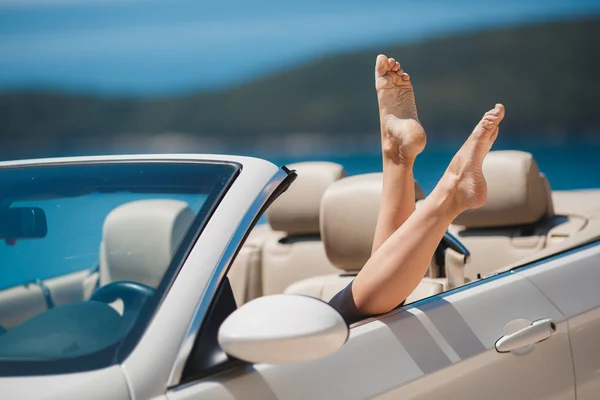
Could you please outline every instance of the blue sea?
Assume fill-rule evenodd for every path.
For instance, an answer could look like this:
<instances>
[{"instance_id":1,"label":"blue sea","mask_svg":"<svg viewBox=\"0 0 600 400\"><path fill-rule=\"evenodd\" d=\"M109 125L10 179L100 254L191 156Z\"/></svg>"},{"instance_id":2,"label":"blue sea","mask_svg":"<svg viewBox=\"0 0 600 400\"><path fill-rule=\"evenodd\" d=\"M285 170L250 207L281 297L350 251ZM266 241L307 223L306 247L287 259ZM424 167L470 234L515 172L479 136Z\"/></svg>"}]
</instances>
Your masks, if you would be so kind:
<instances>
[{"instance_id":1,"label":"blue sea","mask_svg":"<svg viewBox=\"0 0 600 400\"><path fill-rule=\"evenodd\" d=\"M520 150L532 153L540 169L548 178L553 190L566 190L600 188L600 141L596 143L575 144L571 143L548 145L522 144L497 146L492 150ZM347 154L343 155L327 154L308 156L265 156L263 157L279 165L302 161L315 160L337 162L344 166L349 175L381 171L381 154L373 152L365 154ZM427 148L418 158L415 167L415 177L427 193L432 190L460 145L456 144L442 147Z\"/></svg>"}]
</instances>

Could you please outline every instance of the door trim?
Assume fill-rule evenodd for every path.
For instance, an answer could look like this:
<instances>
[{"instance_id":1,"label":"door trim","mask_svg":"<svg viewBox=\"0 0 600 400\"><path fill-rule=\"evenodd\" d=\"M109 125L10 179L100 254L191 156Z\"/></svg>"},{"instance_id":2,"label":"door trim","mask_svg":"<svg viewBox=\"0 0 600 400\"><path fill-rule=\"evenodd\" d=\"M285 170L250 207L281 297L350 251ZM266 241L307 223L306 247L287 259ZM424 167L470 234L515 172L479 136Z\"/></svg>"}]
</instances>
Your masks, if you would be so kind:
<instances>
[{"instance_id":1,"label":"door trim","mask_svg":"<svg viewBox=\"0 0 600 400\"><path fill-rule=\"evenodd\" d=\"M600 239L595 239L594 241L583 244L577 246L546 257L533 261L511 269L494 274L482 279L467 283L463 285L443 292L439 294L428 297L395 309L385 314L380 315L363 320L351 325L350 328L353 328L367 324L374 321L379 320L406 310L412 309L431 302L478 286L490 282L545 264L558 259L564 258L569 256L595 247L600 246Z\"/></svg>"}]
</instances>

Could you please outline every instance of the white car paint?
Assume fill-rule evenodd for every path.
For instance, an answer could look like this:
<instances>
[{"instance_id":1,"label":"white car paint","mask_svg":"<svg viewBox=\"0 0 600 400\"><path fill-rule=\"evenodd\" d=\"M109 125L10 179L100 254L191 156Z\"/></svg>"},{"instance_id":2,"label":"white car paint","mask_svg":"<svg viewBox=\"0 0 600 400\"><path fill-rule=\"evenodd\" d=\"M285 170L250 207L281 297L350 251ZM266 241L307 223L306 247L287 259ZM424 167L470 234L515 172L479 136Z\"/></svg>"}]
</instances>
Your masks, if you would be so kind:
<instances>
[{"instance_id":1,"label":"white car paint","mask_svg":"<svg viewBox=\"0 0 600 400\"><path fill-rule=\"evenodd\" d=\"M0 397L4 399L36 399L89 400L130 400L130 394L124 374L120 366L116 365L104 369L79 373L24 377L0 378Z\"/></svg>"},{"instance_id":2,"label":"white car paint","mask_svg":"<svg viewBox=\"0 0 600 400\"><path fill-rule=\"evenodd\" d=\"M559 259L526 270L520 273L537 286L556 306L564 314L568 321L575 372L577 400L594 400L600 398L600 347L598 343L600 339L600 246L596 246L573 255L573 262L567 269Z\"/></svg>"},{"instance_id":3,"label":"white car paint","mask_svg":"<svg viewBox=\"0 0 600 400\"><path fill-rule=\"evenodd\" d=\"M578 377L578 398L597 398L594 384L598 385L596 346L592 342L592 332L598 335L598 311L581 313L583 306L596 309L600 303L598 291L591 287L599 282L597 268L591 269L598 259L600 245L562 255L547 263L542 262L518 272L508 272L414 304L384 317L352 327L349 341L338 352L322 359L291 365L257 365L172 389L169 393L169 400L214 399L293 399L323 398L363 399L368 398L391 399L546 399L564 400L576 398L574 375L569 338L569 322L551 295L554 289L576 309L580 323L591 330L575 334L583 336L581 346L587 345L588 355L581 355L587 364L581 384ZM496 352L494 343L505 334L504 328L512 321L525 319L531 322L547 318L556 322L556 331L546 340L534 344L532 350L526 354ZM579 297L575 288L567 292L561 283L570 281L561 274L569 275L572 284L587 283L578 287L597 294ZM548 288L550 298L538 288L543 278L556 283Z\"/></svg>"},{"instance_id":4,"label":"white car paint","mask_svg":"<svg viewBox=\"0 0 600 400\"><path fill-rule=\"evenodd\" d=\"M44 164L59 164L114 161L116 162L154 160L155 161L172 161L176 162L187 161L212 161L237 162L245 166L271 169L276 167L268 161L252 157L212 154L133 154L129 155L86 156L51 158L45 158L22 160L0 161L0 167L27 166L32 166Z\"/></svg>"},{"instance_id":5,"label":"white car paint","mask_svg":"<svg viewBox=\"0 0 600 400\"><path fill-rule=\"evenodd\" d=\"M333 353L341 348L346 341L349 333L348 326L340 314L334 309L321 300L307 296L279 294L257 298L243 305L226 318L219 328L218 337L219 344L226 353L242 360L254 363L259 362L278 364L316 359Z\"/></svg>"}]
</instances>

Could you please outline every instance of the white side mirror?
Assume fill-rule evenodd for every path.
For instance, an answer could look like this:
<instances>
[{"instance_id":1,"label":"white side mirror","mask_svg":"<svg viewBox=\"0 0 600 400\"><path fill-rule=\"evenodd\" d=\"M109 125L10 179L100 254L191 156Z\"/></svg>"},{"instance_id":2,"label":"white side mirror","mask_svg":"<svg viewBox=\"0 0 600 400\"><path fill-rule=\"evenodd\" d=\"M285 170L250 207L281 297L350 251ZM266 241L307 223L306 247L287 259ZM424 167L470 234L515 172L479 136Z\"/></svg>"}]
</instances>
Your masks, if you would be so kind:
<instances>
[{"instance_id":1,"label":"white side mirror","mask_svg":"<svg viewBox=\"0 0 600 400\"><path fill-rule=\"evenodd\" d=\"M337 351L348 340L349 328L339 313L325 302L311 297L287 294L261 297L246 303L234 312L224 321L219 330L218 339L220 345L226 353L236 358L253 363L261 363L278 364L300 362L323 357Z\"/></svg>"}]
</instances>

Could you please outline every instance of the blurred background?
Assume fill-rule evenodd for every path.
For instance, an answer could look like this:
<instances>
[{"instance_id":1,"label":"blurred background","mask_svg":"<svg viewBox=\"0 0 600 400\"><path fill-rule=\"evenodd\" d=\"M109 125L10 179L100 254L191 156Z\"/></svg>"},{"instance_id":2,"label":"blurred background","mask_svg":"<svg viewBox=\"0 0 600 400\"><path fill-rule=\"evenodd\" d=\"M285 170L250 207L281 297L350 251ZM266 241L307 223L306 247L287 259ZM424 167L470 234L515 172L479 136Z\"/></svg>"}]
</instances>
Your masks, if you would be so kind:
<instances>
[{"instance_id":1,"label":"blurred background","mask_svg":"<svg viewBox=\"0 0 600 400\"><path fill-rule=\"evenodd\" d=\"M354 0L304 1L246 0L213 1L183 0L0 0L0 160L73 155L154 152L216 152L258 156L280 164L305 160L329 160L342 163L351 174L381 170L377 106L373 78L374 59L380 52L397 58L413 80L421 120L429 136L428 147L416 164L416 176L426 190L431 189L456 151L485 111L501 101L508 109L495 149L518 149L532 152L555 189L600 187L600 0L505 0L501 2L474 0Z\"/></svg>"}]
</instances>

